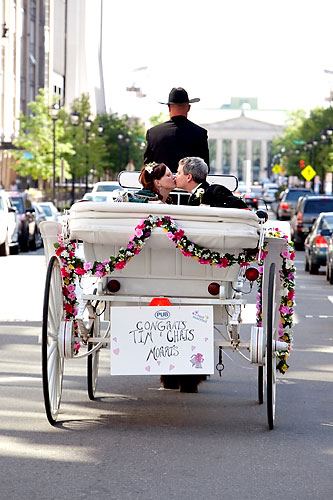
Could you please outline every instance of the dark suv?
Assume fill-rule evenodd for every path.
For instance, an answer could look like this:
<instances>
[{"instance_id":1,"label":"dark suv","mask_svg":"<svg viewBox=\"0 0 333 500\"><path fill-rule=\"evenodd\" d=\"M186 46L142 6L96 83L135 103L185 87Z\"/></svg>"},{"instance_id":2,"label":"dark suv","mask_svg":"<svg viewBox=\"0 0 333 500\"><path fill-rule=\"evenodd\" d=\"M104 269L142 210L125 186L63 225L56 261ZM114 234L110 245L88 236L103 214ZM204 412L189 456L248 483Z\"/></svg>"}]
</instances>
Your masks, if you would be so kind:
<instances>
[{"instance_id":1,"label":"dark suv","mask_svg":"<svg viewBox=\"0 0 333 500\"><path fill-rule=\"evenodd\" d=\"M290 224L291 239L295 244L295 249L303 249L305 239L311 230L314 222L319 214L322 212L333 212L333 196L323 195L313 195L311 196L305 196L299 199L296 206L295 212L291 219Z\"/></svg>"},{"instance_id":2,"label":"dark suv","mask_svg":"<svg viewBox=\"0 0 333 500\"><path fill-rule=\"evenodd\" d=\"M289 188L284 191L279 203L277 210L277 220L287 220L291 219L295 209L298 199L303 196L312 194L312 190L305 188Z\"/></svg>"},{"instance_id":3,"label":"dark suv","mask_svg":"<svg viewBox=\"0 0 333 500\"><path fill-rule=\"evenodd\" d=\"M16 209L19 215L20 222L19 229L19 242L20 250L24 252L35 248L35 241L37 229L36 221L35 212L30 199L26 192L10 192L9 194L12 204Z\"/></svg>"}]
</instances>

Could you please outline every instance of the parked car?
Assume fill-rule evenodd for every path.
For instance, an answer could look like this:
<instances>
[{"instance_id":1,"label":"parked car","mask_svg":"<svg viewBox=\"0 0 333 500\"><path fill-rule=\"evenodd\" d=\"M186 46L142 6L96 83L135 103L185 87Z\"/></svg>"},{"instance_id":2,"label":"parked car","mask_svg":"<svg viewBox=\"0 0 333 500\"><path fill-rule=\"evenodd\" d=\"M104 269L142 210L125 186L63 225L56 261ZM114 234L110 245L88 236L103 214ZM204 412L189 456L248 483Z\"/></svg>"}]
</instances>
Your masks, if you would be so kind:
<instances>
[{"instance_id":1,"label":"parked car","mask_svg":"<svg viewBox=\"0 0 333 500\"><path fill-rule=\"evenodd\" d=\"M327 255L328 241L333 231L333 212L328 212L326 213L320 213L314 223L311 231L306 238L304 243L305 253L305 271L309 271L312 274L317 274L320 266L326 265Z\"/></svg>"},{"instance_id":2,"label":"parked car","mask_svg":"<svg viewBox=\"0 0 333 500\"><path fill-rule=\"evenodd\" d=\"M10 254L8 253L16 254L18 253L19 247L18 238L20 221L15 207L13 207L10 198L4 190L0 190L0 256L6 256Z\"/></svg>"},{"instance_id":3,"label":"parked car","mask_svg":"<svg viewBox=\"0 0 333 500\"><path fill-rule=\"evenodd\" d=\"M295 212L291 219L290 224L291 239L294 243L296 249L303 249L305 239L311 230L314 222L321 212L329 212L333 211L333 196L321 195L313 195L311 196L304 196L298 200Z\"/></svg>"},{"instance_id":4,"label":"parked car","mask_svg":"<svg viewBox=\"0 0 333 500\"><path fill-rule=\"evenodd\" d=\"M276 193L278 192L278 188L271 188L269 189L264 191L262 197L265 203L269 203L269 204L273 203L276 199Z\"/></svg>"},{"instance_id":5,"label":"parked car","mask_svg":"<svg viewBox=\"0 0 333 500\"><path fill-rule=\"evenodd\" d=\"M19 247L21 251L27 251L34 246L35 237L35 233L37 229L35 211L33 207L30 199L26 192L8 192L9 196L11 200L12 205L16 208L19 215Z\"/></svg>"},{"instance_id":6,"label":"parked car","mask_svg":"<svg viewBox=\"0 0 333 500\"><path fill-rule=\"evenodd\" d=\"M333 232L331 232L331 234L328 240L328 242L326 252L326 277L330 284L333 284Z\"/></svg>"},{"instance_id":7,"label":"parked car","mask_svg":"<svg viewBox=\"0 0 333 500\"><path fill-rule=\"evenodd\" d=\"M43 246L43 240L41 234L40 227L40 223L46 221L47 219L45 214L43 210L39 205L39 203L33 202L32 207L35 213L36 225L34 236L30 243L30 248L31 250L35 250Z\"/></svg>"},{"instance_id":8,"label":"parked car","mask_svg":"<svg viewBox=\"0 0 333 500\"><path fill-rule=\"evenodd\" d=\"M106 192L111 193L118 190L124 191L124 188L120 186L118 182L114 181L100 181L102 182L98 182L93 186L92 193L97 194L97 193Z\"/></svg>"},{"instance_id":9,"label":"parked car","mask_svg":"<svg viewBox=\"0 0 333 500\"><path fill-rule=\"evenodd\" d=\"M251 188L245 192L244 198L243 198L246 204L250 207L255 208L253 209L258 209L259 201L259 199L262 199L262 188L259 186L251 186Z\"/></svg>"},{"instance_id":10,"label":"parked car","mask_svg":"<svg viewBox=\"0 0 333 500\"><path fill-rule=\"evenodd\" d=\"M46 217L46 220L53 220L58 221L60 214L56 207L55 206L52 202L41 202L37 204L43 211Z\"/></svg>"},{"instance_id":11,"label":"parked car","mask_svg":"<svg viewBox=\"0 0 333 500\"><path fill-rule=\"evenodd\" d=\"M283 193L279 202L277 209L277 220L289 220L293 214L295 210L297 201L302 196L311 195L313 190L304 188L287 188Z\"/></svg>"}]
</instances>

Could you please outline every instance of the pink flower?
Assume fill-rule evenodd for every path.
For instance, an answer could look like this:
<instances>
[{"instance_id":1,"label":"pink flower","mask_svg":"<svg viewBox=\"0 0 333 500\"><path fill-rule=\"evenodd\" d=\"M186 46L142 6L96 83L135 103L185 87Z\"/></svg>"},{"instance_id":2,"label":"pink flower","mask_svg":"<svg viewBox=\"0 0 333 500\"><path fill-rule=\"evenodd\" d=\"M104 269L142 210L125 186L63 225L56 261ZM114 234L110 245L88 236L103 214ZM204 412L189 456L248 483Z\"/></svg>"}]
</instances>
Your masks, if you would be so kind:
<instances>
[{"instance_id":1,"label":"pink flower","mask_svg":"<svg viewBox=\"0 0 333 500\"><path fill-rule=\"evenodd\" d=\"M281 253L282 257L287 258L285 259L289 259L290 258L290 254L288 250L285 248L284 248Z\"/></svg>"},{"instance_id":2,"label":"pink flower","mask_svg":"<svg viewBox=\"0 0 333 500\"><path fill-rule=\"evenodd\" d=\"M76 267L78 268L74 268L76 269L74 270L77 275L82 275L86 274L86 270L82 269L84 268Z\"/></svg>"},{"instance_id":3,"label":"pink flower","mask_svg":"<svg viewBox=\"0 0 333 500\"><path fill-rule=\"evenodd\" d=\"M167 232L167 237L172 240L174 237L173 233L171 232Z\"/></svg>"},{"instance_id":4,"label":"pink flower","mask_svg":"<svg viewBox=\"0 0 333 500\"><path fill-rule=\"evenodd\" d=\"M84 268L86 271L91 270L93 266L91 262L85 262L84 264Z\"/></svg>"},{"instance_id":5,"label":"pink flower","mask_svg":"<svg viewBox=\"0 0 333 500\"><path fill-rule=\"evenodd\" d=\"M71 292L75 290L75 285L71 284L70 283L67 287L67 289L70 293Z\"/></svg>"},{"instance_id":6,"label":"pink flower","mask_svg":"<svg viewBox=\"0 0 333 500\"><path fill-rule=\"evenodd\" d=\"M120 262L116 262L115 265L115 269L120 270L124 268L126 264L126 262L124 261L118 261Z\"/></svg>"},{"instance_id":7,"label":"pink flower","mask_svg":"<svg viewBox=\"0 0 333 500\"><path fill-rule=\"evenodd\" d=\"M72 301L74 301L76 298L76 294L73 292L72 292L68 294L68 298Z\"/></svg>"},{"instance_id":8,"label":"pink flower","mask_svg":"<svg viewBox=\"0 0 333 500\"><path fill-rule=\"evenodd\" d=\"M143 234L143 232L141 228L139 228L139 226L135 228L135 232L136 236L141 237Z\"/></svg>"},{"instance_id":9,"label":"pink flower","mask_svg":"<svg viewBox=\"0 0 333 500\"><path fill-rule=\"evenodd\" d=\"M287 306L281 305L279 308L280 313L283 314L289 314L293 311Z\"/></svg>"},{"instance_id":10,"label":"pink flower","mask_svg":"<svg viewBox=\"0 0 333 500\"><path fill-rule=\"evenodd\" d=\"M263 274L263 266L259 266L258 269L259 273L262 274Z\"/></svg>"}]
</instances>

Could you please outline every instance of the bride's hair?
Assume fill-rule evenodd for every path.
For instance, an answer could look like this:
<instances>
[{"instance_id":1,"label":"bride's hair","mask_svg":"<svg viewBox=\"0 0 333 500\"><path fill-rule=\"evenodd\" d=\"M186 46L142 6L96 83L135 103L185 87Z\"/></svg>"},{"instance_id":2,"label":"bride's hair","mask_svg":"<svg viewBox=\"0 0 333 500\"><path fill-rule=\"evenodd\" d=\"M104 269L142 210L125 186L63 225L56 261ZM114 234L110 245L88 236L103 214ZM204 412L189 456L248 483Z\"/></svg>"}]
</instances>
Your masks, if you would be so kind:
<instances>
[{"instance_id":1,"label":"bride's hair","mask_svg":"<svg viewBox=\"0 0 333 500\"><path fill-rule=\"evenodd\" d=\"M159 180L165 175L167 166L163 163L157 163L153 162L143 166L139 177L139 181L142 185L144 190L149 190L153 192L157 195L160 200L163 198L158 191L154 183L155 180ZM172 197L168 197L166 203L172 203L171 198Z\"/></svg>"}]
</instances>

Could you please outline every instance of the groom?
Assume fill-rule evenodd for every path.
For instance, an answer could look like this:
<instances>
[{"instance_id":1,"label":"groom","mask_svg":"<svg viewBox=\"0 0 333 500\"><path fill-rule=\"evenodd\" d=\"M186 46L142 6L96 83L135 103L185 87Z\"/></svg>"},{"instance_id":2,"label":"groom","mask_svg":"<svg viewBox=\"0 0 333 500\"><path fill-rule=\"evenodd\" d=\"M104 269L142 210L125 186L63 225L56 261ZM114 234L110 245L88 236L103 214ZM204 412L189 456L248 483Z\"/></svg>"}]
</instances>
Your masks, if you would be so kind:
<instances>
[{"instance_id":1,"label":"groom","mask_svg":"<svg viewBox=\"0 0 333 500\"><path fill-rule=\"evenodd\" d=\"M204 160L198 157L187 157L180 160L178 164L178 169L175 176L177 188L181 188L192 194L191 195L187 204L194 206L205 205L213 207L235 208L248 209L248 208L244 201L233 195L231 191L224 186L217 184L210 185L206 180L208 172L208 167Z\"/></svg>"}]
</instances>

